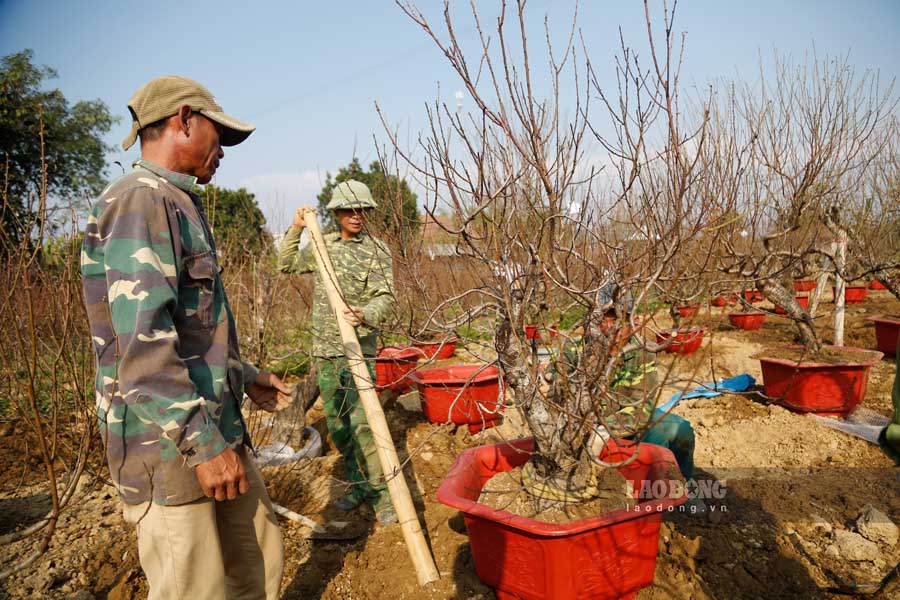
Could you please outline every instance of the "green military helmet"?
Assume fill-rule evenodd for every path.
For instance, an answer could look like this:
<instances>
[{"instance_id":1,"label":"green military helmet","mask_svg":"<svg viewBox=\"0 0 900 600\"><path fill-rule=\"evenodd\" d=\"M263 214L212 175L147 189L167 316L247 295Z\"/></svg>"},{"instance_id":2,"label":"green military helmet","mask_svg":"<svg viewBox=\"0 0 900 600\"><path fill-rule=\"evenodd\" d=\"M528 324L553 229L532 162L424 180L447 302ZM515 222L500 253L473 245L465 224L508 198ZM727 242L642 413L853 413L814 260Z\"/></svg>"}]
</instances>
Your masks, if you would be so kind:
<instances>
[{"instance_id":1,"label":"green military helmet","mask_svg":"<svg viewBox=\"0 0 900 600\"><path fill-rule=\"evenodd\" d=\"M327 210L356 209L373 209L377 206L369 189L364 183L354 180L347 180L336 185L333 190L331 199L326 208Z\"/></svg>"}]
</instances>

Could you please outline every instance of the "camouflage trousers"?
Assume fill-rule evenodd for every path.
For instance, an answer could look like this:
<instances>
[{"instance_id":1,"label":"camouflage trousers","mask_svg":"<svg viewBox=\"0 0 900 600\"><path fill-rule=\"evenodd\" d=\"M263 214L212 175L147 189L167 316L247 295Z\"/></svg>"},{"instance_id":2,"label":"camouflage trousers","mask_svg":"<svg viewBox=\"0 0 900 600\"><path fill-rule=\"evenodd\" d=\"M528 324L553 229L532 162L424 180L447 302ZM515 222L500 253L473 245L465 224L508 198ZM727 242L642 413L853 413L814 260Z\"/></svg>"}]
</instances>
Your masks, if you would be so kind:
<instances>
[{"instance_id":1,"label":"camouflage trousers","mask_svg":"<svg viewBox=\"0 0 900 600\"><path fill-rule=\"evenodd\" d=\"M319 358L317 364L318 383L328 429L335 445L342 454L347 478L353 485L351 494L369 503L376 511L391 504L380 462L378 458L373 435L368 423L346 357L341 357ZM374 361L368 357L365 363L374 383Z\"/></svg>"}]
</instances>

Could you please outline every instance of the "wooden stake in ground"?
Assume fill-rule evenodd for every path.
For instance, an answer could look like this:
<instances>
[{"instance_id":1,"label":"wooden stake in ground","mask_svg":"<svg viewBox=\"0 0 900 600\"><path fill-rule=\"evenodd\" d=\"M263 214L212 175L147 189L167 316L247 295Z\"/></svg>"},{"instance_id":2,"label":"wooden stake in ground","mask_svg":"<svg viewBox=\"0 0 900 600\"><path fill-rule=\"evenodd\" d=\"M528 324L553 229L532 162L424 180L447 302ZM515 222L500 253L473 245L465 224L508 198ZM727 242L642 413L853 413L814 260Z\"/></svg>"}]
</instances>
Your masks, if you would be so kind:
<instances>
[{"instance_id":1,"label":"wooden stake in ground","mask_svg":"<svg viewBox=\"0 0 900 600\"><path fill-rule=\"evenodd\" d=\"M304 213L304 221L312 240L315 258L321 278L340 331L345 355L348 361L359 396L375 441L378 457L385 475L387 487L397 515L409 553L415 568L419 584L424 585L438 579L439 575L434 560L426 543L399 461L375 388L368 371L355 330L344 318L343 310L348 307L337 285L337 279L313 210Z\"/></svg>"}]
</instances>

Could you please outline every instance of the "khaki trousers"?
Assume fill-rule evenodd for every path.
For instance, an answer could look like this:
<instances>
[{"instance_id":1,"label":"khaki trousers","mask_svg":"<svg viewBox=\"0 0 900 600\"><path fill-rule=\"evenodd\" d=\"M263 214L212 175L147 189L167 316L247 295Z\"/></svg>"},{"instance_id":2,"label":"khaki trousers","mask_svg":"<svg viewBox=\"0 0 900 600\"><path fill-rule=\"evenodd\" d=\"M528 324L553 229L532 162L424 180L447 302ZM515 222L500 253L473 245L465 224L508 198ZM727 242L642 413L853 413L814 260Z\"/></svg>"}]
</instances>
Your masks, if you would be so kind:
<instances>
[{"instance_id":1,"label":"khaki trousers","mask_svg":"<svg viewBox=\"0 0 900 600\"><path fill-rule=\"evenodd\" d=\"M207 497L184 505L164 506L147 502L139 505L124 505L124 519L136 525L140 562L149 583L149 600L274 600L278 598L283 566L283 552L282 537L272 505L259 472L252 460L241 452L250 490L234 500L218 502Z\"/></svg>"}]
</instances>

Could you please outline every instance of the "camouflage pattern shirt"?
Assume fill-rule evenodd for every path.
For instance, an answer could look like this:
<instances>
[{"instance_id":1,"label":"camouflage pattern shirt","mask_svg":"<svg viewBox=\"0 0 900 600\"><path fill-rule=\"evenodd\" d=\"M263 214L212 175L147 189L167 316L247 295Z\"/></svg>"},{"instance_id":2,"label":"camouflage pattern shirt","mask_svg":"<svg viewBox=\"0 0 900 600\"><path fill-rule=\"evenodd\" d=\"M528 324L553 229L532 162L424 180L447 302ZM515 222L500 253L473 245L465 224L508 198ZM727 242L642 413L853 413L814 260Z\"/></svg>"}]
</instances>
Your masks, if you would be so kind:
<instances>
[{"instance_id":1,"label":"camouflage pattern shirt","mask_svg":"<svg viewBox=\"0 0 900 600\"><path fill-rule=\"evenodd\" d=\"M94 205L85 232L81 260L85 300L97 362L96 397L98 416L112 478L125 504L136 504L151 500L168 506L186 503L204 496L193 467L218 455L227 447L235 449L250 440L239 409L245 389L254 379L258 370L240 359L235 323L220 277L214 241L199 199L195 194L196 178L172 172L140 159L132 172L111 184Z\"/></svg>"},{"instance_id":2,"label":"camouflage pattern shirt","mask_svg":"<svg viewBox=\"0 0 900 600\"><path fill-rule=\"evenodd\" d=\"M363 232L356 237L345 240L341 238L340 233L331 233L324 236L326 247L337 275L337 283L347 304L363 308L364 321L356 330L364 356L375 356L379 324L386 318L394 303L392 261L390 251L384 243ZM317 283L314 290L311 331L313 338L313 355L320 358L344 356L343 346L335 317L328 300L326 292L317 275ZM313 244L307 245L301 252L297 249L302 231L291 228L286 234L281 246L279 261L279 270L289 273L318 273Z\"/></svg>"}]
</instances>

